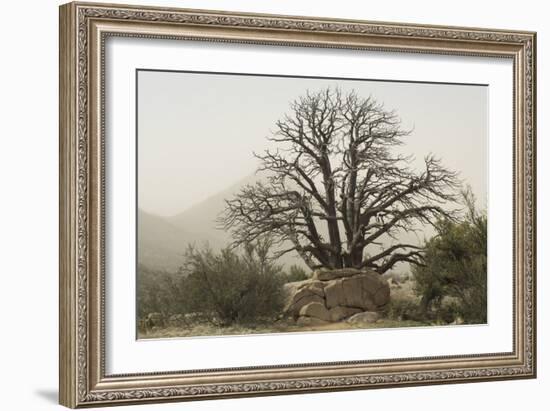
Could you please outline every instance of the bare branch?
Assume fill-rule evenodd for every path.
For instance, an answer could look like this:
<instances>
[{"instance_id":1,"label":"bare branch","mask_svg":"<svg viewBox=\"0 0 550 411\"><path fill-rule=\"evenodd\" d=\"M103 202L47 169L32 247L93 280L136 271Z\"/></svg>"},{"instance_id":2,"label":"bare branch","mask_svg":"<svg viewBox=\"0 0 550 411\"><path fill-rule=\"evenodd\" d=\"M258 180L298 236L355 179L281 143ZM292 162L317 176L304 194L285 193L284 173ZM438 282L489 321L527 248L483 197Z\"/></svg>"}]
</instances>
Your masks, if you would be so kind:
<instances>
[{"instance_id":1,"label":"bare branch","mask_svg":"<svg viewBox=\"0 0 550 411\"><path fill-rule=\"evenodd\" d=\"M258 170L266 177L262 183L245 187L232 199L227 200L225 213L219 218L220 227L231 232L234 245L244 244L269 234L281 250L280 255L295 251L312 267L368 267L382 273L399 262L420 263L422 251L412 244L398 244L388 247L375 256L365 258L364 251L368 246L379 243L382 236L397 238L399 233L414 231L421 225L433 225L440 218L454 218L456 211L448 207L455 202L459 182L457 173L447 169L431 154L424 157L424 170L418 171L411 168L412 157L394 153L395 149L412 131L403 129L396 113L387 109L372 96L365 98L352 91L344 95L340 90L328 88L317 92L308 92L291 103L289 112L276 123L276 130L268 139L278 145L277 150L254 155L262 162Z\"/></svg>"}]
</instances>

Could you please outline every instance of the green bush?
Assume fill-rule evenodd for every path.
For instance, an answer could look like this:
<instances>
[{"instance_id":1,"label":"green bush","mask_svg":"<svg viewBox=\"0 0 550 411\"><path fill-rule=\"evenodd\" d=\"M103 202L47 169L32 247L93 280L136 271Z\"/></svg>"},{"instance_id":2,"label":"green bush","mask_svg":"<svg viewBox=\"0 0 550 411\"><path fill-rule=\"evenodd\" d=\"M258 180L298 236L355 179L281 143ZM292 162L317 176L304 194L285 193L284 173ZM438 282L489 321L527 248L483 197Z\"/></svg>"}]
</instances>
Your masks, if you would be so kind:
<instances>
[{"instance_id":1,"label":"green bush","mask_svg":"<svg viewBox=\"0 0 550 411\"><path fill-rule=\"evenodd\" d=\"M456 315L462 317L466 323L486 323L487 319L487 215L476 210L474 198L470 191L465 191L463 195L468 210L462 221L456 221L449 219L440 220L436 225L437 235L426 242L424 265L412 267L416 283L415 291L421 296L421 305L426 313L435 313L439 310L445 311L447 317L450 311L454 311ZM455 302L452 307L441 307L444 297L452 297Z\"/></svg>"},{"instance_id":2,"label":"green bush","mask_svg":"<svg viewBox=\"0 0 550 411\"><path fill-rule=\"evenodd\" d=\"M305 269L297 265L291 265L287 273L285 273L285 278L286 282L294 282L306 280L310 278L312 273L308 274Z\"/></svg>"},{"instance_id":3,"label":"green bush","mask_svg":"<svg viewBox=\"0 0 550 411\"><path fill-rule=\"evenodd\" d=\"M181 301L184 302L186 311L200 314L204 319L221 326L227 326L233 324L249 324L268 320L277 317L282 310L284 299L283 285L284 279L280 267L274 264L268 257L268 253L270 245L269 241L265 240L244 247L244 252L240 255L233 250L228 248L216 253L206 246L201 248L190 247L185 254L185 264L181 271L187 275L183 283Z\"/></svg>"}]
</instances>

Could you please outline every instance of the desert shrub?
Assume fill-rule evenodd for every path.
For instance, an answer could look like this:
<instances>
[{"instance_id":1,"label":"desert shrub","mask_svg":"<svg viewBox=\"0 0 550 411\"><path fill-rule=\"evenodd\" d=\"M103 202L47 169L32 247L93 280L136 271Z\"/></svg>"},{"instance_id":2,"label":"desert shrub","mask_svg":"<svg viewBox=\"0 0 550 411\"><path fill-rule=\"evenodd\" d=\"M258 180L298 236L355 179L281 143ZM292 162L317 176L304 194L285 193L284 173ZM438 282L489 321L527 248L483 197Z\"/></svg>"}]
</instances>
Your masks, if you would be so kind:
<instances>
[{"instance_id":1,"label":"desert shrub","mask_svg":"<svg viewBox=\"0 0 550 411\"><path fill-rule=\"evenodd\" d=\"M433 312L431 316L435 318L436 322L447 323L451 323L455 321L463 316L463 304L459 301L453 300L451 301L443 301L437 311Z\"/></svg>"},{"instance_id":2,"label":"desert shrub","mask_svg":"<svg viewBox=\"0 0 550 411\"><path fill-rule=\"evenodd\" d=\"M225 326L233 324L248 324L272 319L278 315L282 310L284 298L283 288L284 278L279 267L268 258L269 242L266 240L245 246L242 254L228 248L215 252L207 246L198 248L194 247L189 247L185 255L185 264L181 271L187 274L180 298L188 312L200 313L204 319L218 325Z\"/></svg>"},{"instance_id":3,"label":"desert shrub","mask_svg":"<svg viewBox=\"0 0 550 411\"><path fill-rule=\"evenodd\" d=\"M311 273L308 274L305 269L297 265L291 265L288 270L288 272L284 273L286 282L293 282L306 280L310 278L311 274Z\"/></svg>"},{"instance_id":4,"label":"desert shrub","mask_svg":"<svg viewBox=\"0 0 550 411\"><path fill-rule=\"evenodd\" d=\"M415 291L421 296L421 304L425 312L431 312L435 313L443 308L445 312L451 310L455 311L456 316L460 316L468 323L485 323L487 319L487 218L486 214L476 210L473 195L468 191L463 193L467 211L462 221L447 219L440 220L436 225L437 235L426 242L424 265L413 267L413 272L416 283ZM442 307L442 302L445 297L451 297L456 303L450 308Z\"/></svg>"},{"instance_id":5,"label":"desert shrub","mask_svg":"<svg viewBox=\"0 0 550 411\"><path fill-rule=\"evenodd\" d=\"M137 310L138 318L143 319L147 317L150 313L159 313L166 318L171 315L180 312L180 288L181 276L177 274L161 270L155 270L140 264L137 270Z\"/></svg>"},{"instance_id":6,"label":"desert shrub","mask_svg":"<svg viewBox=\"0 0 550 411\"><path fill-rule=\"evenodd\" d=\"M421 322L428 321L426 314L417 301L410 299L393 299L383 307L383 314L386 318L399 321L416 321Z\"/></svg>"}]
</instances>

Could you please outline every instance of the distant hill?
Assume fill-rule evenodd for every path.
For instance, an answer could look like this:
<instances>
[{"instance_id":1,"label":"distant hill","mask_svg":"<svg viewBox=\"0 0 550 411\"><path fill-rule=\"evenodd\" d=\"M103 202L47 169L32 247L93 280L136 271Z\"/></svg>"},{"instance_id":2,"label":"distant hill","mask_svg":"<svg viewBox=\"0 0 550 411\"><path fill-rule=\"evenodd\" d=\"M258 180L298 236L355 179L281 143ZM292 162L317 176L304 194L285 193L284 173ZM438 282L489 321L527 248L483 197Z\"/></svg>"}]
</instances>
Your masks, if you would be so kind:
<instances>
[{"instance_id":1,"label":"distant hill","mask_svg":"<svg viewBox=\"0 0 550 411\"><path fill-rule=\"evenodd\" d=\"M226 189L215 194L203 201L178 214L167 218L170 223L179 228L190 232L207 234L209 238L216 239L224 243L228 242L230 238L227 232L217 229L216 220L224 210L226 205L225 200L230 199L245 186L254 184L262 179L255 174L251 174Z\"/></svg>"},{"instance_id":2,"label":"distant hill","mask_svg":"<svg viewBox=\"0 0 550 411\"><path fill-rule=\"evenodd\" d=\"M167 217L155 215L138 209L138 263L154 269L161 269L171 271L175 271L182 265L184 252L189 244L201 244L208 243L213 249L219 249L229 244L231 240L229 233L223 230L217 229L216 220L225 208L225 200L231 198L243 187L248 184L255 184L261 178L253 174L246 177L230 187L220 192L176 215ZM281 258L280 263L284 265L298 264L304 265L296 255L288 255Z\"/></svg>"},{"instance_id":3,"label":"distant hill","mask_svg":"<svg viewBox=\"0 0 550 411\"><path fill-rule=\"evenodd\" d=\"M138 250L138 263L151 267L164 269L172 271L177 269L181 263L181 255L184 251L188 243L189 237L188 233L173 225L162 217L151 214L142 210L138 210L138 233L137 231L138 240L137 244Z\"/></svg>"}]
</instances>

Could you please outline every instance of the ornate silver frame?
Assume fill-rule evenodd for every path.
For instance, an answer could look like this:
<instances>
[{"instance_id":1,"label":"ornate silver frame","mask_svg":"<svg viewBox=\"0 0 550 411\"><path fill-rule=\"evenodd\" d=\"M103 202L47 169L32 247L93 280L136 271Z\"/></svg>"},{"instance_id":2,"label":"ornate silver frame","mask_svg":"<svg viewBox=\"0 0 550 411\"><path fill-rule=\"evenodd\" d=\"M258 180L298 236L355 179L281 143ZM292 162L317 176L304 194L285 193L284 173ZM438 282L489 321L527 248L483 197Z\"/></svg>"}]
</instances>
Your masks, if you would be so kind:
<instances>
[{"instance_id":1,"label":"ornate silver frame","mask_svg":"<svg viewBox=\"0 0 550 411\"><path fill-rule=\"evenodd\" d=\"M535 66L536 33L527 32L296 17L84 3L70 3L60 7L60 404L70 407L95 406L177 400L192 400L272 394L280 394L524 378L536 377L535 200L536 191L535 172ZM489 353L484 355L296 365L131 375L106 375L104 364L104 289L103 244L104 240L103 95L104 42L108 36L124 36L148 38L190 39L276 45L386 50L414 53L488 56L512 59L514 64L514 235L515 239L514 328L514 351L506 353Z\"/></svg>"}]
</instances>

